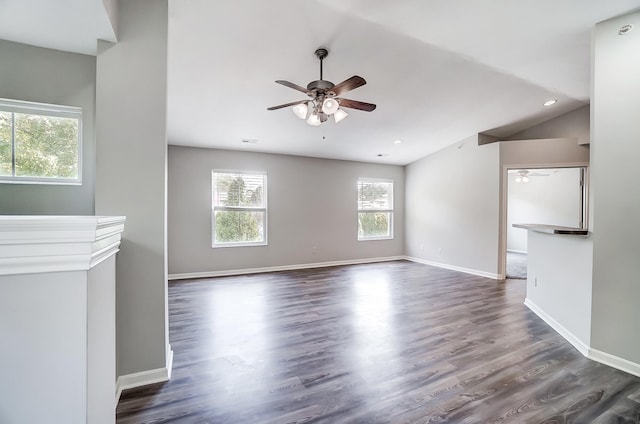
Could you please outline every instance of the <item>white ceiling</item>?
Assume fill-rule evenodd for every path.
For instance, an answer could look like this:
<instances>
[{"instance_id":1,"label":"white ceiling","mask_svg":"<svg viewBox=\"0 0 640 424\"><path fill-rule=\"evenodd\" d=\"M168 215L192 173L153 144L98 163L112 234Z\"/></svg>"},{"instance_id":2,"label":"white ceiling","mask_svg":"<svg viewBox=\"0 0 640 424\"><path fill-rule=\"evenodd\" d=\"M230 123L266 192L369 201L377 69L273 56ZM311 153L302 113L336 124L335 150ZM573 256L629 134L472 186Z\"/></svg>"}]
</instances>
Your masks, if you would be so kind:
<instances>
[{"instance_id":1,"label":"white ceiling","mask_svg":"<svg viewBox=\"0 0 640 424\"><path fill-rule=\"evenodd\" d=\"M589 103L590 82L590 31L595 23L640 8L640 0L351 0L169 0L168 135L170 144L258 151L395 164L405 164L480 132L504 136ZM0 0L0 38L57 49L95 54L95 39L109 37L103 0ZM303 99L306 95L274 83L279 78L304 86L319 77L319 64L313 53L320 46L330 49L324 68L324 78L337 83L355 74L365 78L368 84L343 96L377 104L378 108L370 113L349 109L350 116L337 125L330 121L316 128L295 117L288 108L269 112L266 107ZM551 97L560 100L554 107L542 108L542 103ZM258 139L256 144L242 143L242 139ZM403 144L391 143L400 138Z\"/></svg>"},{"instance_id":2,"label":"white ceiling","mask_svg":"<svg viewBox=\"0 0 640 424\"><path fill-rule=\"evenodd\" d=\"M109 6L113 0L0 0L0 39L53 49L91 55L96 55L98 39L110 41L116 41L115 34L107 13L105 7Z\"/></svg>"}]
</instances>

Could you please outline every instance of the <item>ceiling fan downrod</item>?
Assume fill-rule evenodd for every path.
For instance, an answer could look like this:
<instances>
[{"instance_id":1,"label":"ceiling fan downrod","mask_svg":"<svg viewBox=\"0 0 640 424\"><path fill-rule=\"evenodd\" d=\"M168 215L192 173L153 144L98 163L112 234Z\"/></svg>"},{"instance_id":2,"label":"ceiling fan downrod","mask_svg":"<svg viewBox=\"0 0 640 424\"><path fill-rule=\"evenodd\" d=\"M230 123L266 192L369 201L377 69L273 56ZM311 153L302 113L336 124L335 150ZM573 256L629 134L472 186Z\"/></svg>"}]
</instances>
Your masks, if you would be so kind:
<instances>
[{"instance_id":1,"label":"ceiling fan downrod","mask_svg":"<svg viewBox=\"0 0 640 424\"><path fill-rule=\"evenodd\" d=\"M316 58L317 56L320 61L320 80L323 80L323 61L328 55L328 50L324 48L320 48L315 51Z\"/></svg>"}]
</instances>

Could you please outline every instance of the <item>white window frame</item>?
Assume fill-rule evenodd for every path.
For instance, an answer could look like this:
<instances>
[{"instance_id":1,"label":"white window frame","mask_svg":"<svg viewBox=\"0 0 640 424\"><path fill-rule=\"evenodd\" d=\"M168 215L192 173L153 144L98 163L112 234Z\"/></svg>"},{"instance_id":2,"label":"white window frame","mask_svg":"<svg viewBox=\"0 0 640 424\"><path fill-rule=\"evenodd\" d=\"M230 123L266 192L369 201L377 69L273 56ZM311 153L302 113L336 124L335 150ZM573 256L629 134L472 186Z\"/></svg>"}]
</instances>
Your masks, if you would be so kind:
<instances>
[{"instance_id":1,"label":"white window frame","mask_svg":"<svg viewBox=\"0 0 640 424\"><path fill-rule=\"evenodd\" d=\"M12 162L13 176L0 176L0 183L21 184L69 185L82 185L82 149L83 145L82 138L82 108L78 107L48 104L15 100L0 98L0 111L5 112L35 115L77 119L78 125L77 156L78 173L76 178L36 177L24 177L15 175L15 128L12 124Z\"/></svg>"},{"instance_id":2,"label":"white window frame","mask_svg":"<svg viewBox=\"0 0 640 424\"><path fill-rule=\"evenodd\" d=\"M390 179L370 178L360 177L357 182L356 191L357 202L356 205L357 209L356 220L356 226L357 240L361 241L386 240L390 240L394 238L394 187L395 185L394 180ZM390 204L390 208L386 209L382 208L360 209L359 187L362 182L375 183L391 183ZM362 213L381 213L379 212L389 213L389 236L374 236L370 237L360 236L359 231L359 214Z\"/></svg>"},{"instance_id":3,"label":"white window frame","mask_svg":"<svg viewBox=\"0 0 640 424\"><path fill-rule=\"evenodd\" d=\"M268 182L267 172L262 171L230 170L228 169L213 169L211 176L212 185L211 190L211 224L212 248L243 247L260 246L264 246L268 245ZM263 191L264 207L250 207L218 206L214 205L215 189L214 183L215 175L224 173L229 174L252 175L263 175ZM215 236L216 232L215 215L215 211L237 211L260 212L264 212L263 227L263 240L258 242L232 242L216 243Z\"/></svg>"}]
</instances>

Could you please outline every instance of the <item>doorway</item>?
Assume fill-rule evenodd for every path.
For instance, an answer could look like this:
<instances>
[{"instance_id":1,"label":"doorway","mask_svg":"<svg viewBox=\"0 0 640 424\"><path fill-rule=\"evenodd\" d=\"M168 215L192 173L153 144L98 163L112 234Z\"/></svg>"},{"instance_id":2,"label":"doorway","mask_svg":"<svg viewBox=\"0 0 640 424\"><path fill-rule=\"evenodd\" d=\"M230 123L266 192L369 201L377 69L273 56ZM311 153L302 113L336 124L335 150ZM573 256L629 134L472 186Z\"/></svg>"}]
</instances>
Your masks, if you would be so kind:
<instances>
[{"instance_id":1,"label":"doorway","mask_svg":"<svg viewBox=\"0 0 640 424\"><path fill-rule=\"evenodd\" d=\"M550 168L537 167L507 168L506 173L506 227L504 233L506 237L504 253L505 275L506 279L527 279L527 243L528 231L521 228L515 228L512 224L540 224L578 228L584 228L586 220L586 193L585 186L586 166Z\"/></svg>"}]
</instances>

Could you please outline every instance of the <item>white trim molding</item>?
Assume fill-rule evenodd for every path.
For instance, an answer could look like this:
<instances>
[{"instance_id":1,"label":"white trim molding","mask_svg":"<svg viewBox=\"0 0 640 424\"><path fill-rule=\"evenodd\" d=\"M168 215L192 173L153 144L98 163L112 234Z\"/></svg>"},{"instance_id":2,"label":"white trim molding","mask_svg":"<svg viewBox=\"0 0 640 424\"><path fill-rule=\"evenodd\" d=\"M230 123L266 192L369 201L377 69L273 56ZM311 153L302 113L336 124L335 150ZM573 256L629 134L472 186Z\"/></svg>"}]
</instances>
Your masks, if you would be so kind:
<instances>
[{"instance_id":1,"label":"white trim molding","mask_svg":"<svg viewBox=\"0 0 640 424\"><path fill-rule=\"evenodd\" d=\"M640 377L640 364L636 363L596 349L592 348L581 340L550 316L528 298L523 302L526 306L571 344L585 357L592 360L617 369L630 374Z\"/></svg>"},{"instance_id":2,"label":"white trim molding","mask_svg":"<svg viewBox=\"0 0 640 424\"><path fill-rule=\"evenodd\" d=\"M596 349L590 348L587 357L593 360L620 370L636 376L640 377L640 364L636 363L630 361L602 351Z\"/></svg>"},{"instance_id":3,"label":"white trim molding","mask_svg":"<svg viewBox=\"0 0 640 424\"><path fill-rule=\"evenodd\" d=\"M28 274L67 271L86 271L118 252L126 217L74 216L0 216L0 275Z\"/></svg>"},{"instance_id":4,"label":"white trim molding","mask_svg":"<svg viewBox=\"0 0 640 424\"><path fill-rule=\"evenodd\" d=\"M401 260L406 260L406 256L393 256L389 257L369 258L347 260L312 263L265 267L228 270L199 272L187 273L169 274L168 279L173 280L204 278L250 274L271 272L306 269L359 264L382 262Z\"/></svg>"},{"instance_id":5,"label":"white trim molding","mask_svg":"<svg viewBox=\"0 0 640 424\"><path fill-rule=\"evenodd\" d=\"M152 384L169 381L170 377L170 370L166 367L160 368L119 376L116 382L116 407L123 391L129 389Z\"/></svg>"},{"instance_id":6,"label":"white trim molding","mask_svg":"<svg viewBox=\"0 0 640 424\"><path fill-rule=\"evenodd\" d=\"M170 380L172 372L173 360L173 352L170 345L167 345L166 359L166 363L165 367L145 371L118 376L116 383L115 406L117 407L121 394L125 390L157 383L165 382Z\"/></svg>"},{"instance_id":7,"label":"white trim molding","mask_svg":"<svg viewBox=\"0 0 640 424\"><path fill-rule=\"evenodd\" d=\"M526 306L539 317L570 343L581 353L588 358L589 346L549 315L545 312L528 298L525 298L524 305Z\"/></svg>"},{"instance_id":8,"label":"white trim molding","mask_svg":"<svg viewBox=\"0 0 640 424\"><path fill-rule=\"evenodd\" d=\"M483 277L490 278L496 280L500 280L505 278L501 278L498 274L467 268L441 263L436 262L414 257L406 256L404 258L407 260L418 263L433 266L440 268L451 270Z\"/></svg>"}]
</instances>

